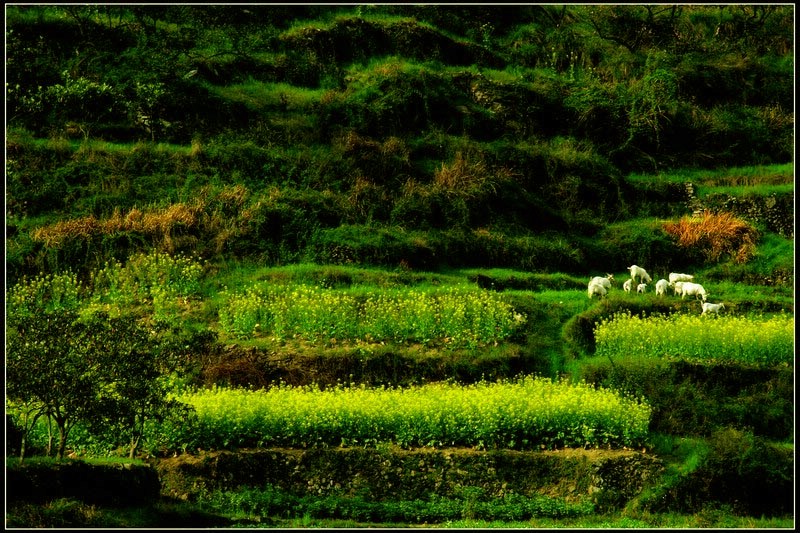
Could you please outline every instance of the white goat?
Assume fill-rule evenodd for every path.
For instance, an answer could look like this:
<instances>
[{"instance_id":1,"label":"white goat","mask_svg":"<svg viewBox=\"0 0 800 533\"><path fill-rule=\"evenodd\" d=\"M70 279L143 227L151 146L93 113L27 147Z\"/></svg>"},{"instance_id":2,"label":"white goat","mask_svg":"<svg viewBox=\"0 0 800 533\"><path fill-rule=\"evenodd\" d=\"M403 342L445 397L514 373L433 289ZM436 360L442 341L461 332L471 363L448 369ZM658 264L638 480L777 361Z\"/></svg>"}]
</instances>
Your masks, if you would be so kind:
<instances>
[{"instance_id":1,"label":"white goat","mask_svg":"<svg viewBox=\"0 0 800 533\"><path fill-rule=\"evenodd\" d=\"M677 273L670 273L668 277L669 279L669 284L673 286L676 282L683 281L692 281L695 277L692 275Z\"/></svg>"},{"instance_id":2,"label":"white goat","mask_svg":"<svg viewBox=\"0 0 800 533\"><path fill-rule=\"evenodd\" d=\"M674 292L676 296L678 296L682 295L682 288L685 282L681 281L676 281L673 285Z\"/></svg>"},{"instance_id":3,"label":"white goat","mask_svg":"<svg viewBox=\"0 0 800 533\"><path fill-rule=\"evenodd\" d=\"M611 289L612 283L614 280L613 274L607 274L605 277L601 276L596 276L591 279L589 283L598 283L607 289Z\"/></svg>"},{"instance_id":4,"label":"white goat","mask_svg":"<svg viewBox=\"0 0 800 533\"><path fill-rule=\"evenodd\" d=\"M665 279L661 279L656 283L655 287L656 295L661 296L665 295L668 287L669 287L669 283Z\"/></svg>"},{"instance_id":5,"label":"white goat","mask_svg":"<svg viewBox=\"0 0 800 533\"><path fill-rule=\"evenodd\" d=\"M702 302L702 311L701 315L709 314L713 313L718 314L721 309L724 309L724 303L715 304L704 302Z\"/></svg>"},{"instance_id":6,"label":"white goat","mask_svg":"<svg viewBox=\"0 0 800 533\"><path fill-rule=\"evenodd\" d=\"M637 285L637 293L645 293L647 287L646 283L641 283Z\"/></svg>"},{"instance_id":7,"label":"white goat","mask_svg":"<svg viewBox=\"0 0 800 533\"><path fill-rule=\"evenodd\" d=\"M630 293L632 288L632 279L627 279L623 284L623 288L626 293Z\"/></svg>"},{"instance_id":8,"label":"white goat","mask_svg":"<svg viewBox=\"0 0 800 533\"><path fill-rule=\"evenodd\" d=\"M631 278L635 280L638 276L640 283L646 283L651 281L651 278L647 272L643 268L633 265L627 268L631 274Z\"/></svg>"},{"instance_id":9,"label":"white goat","mask_svg":"<svg viewBox=\"0 0 800 533\"><path fill-rule=\"evenodd\" d=\"M681 298L683 299L686 295L691 296L700 297L705 303L707 296L705 289L699 284L691 282L683 282L682 289L682 293Z\"/></svg>"},{"instance_id":10,"label":"white goat","mask_svg":"<svg viewBox=\"0 0 800 533\"><path fill-rule=\"evenodd\" d=\"M606 296L607 290L605 286L602 283L591 281L588 286L588 297L591 299L596 293L600 297Z\"/></svg>"}]
</instances>

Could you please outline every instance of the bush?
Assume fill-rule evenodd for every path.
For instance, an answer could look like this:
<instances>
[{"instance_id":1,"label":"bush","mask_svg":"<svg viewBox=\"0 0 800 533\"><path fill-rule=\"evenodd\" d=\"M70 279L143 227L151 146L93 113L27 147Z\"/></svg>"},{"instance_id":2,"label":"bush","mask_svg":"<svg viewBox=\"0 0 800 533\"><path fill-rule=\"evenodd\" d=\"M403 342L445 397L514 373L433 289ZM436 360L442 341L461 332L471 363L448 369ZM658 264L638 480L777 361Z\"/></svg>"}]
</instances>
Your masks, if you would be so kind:
<instances>
[{"instance_id":1,"label":"bush","mask_svg":"<svg viewBox=\"0 0 800 533\"><path fill-rule=\"evenodd\" d=\"M691 249L687 250L677 246L670 234L663 227L661 221L654 219L638 219L606 225L597 235L596 239L600 244L598 251L604 262L599 269L613 272L634 264L642 266L655 278L660 271L664 278L669 271L681 271L699 262L701 258Z\"/></svg>"},{"instance_id":2,"label":"bush","mask_svg":"<svg viewBox=\"0 0 800 533\"><path fill-rule=\"evenodd\" d=\"M478 229L464 236L463 248L459 255L463 264L467 266L491 268L514 268L530 271L559 272L575 273L583 270L583 251L573 242L562 234L518 235L485 229Z\"/></svg>"},{"instance_id":3,"label":"bush","mask_svg":"<svg viewBox=\"0 0 800 533\"><path fill-rule=\"evenodd\" d=\"M741 515L758 516L776 516L791 513L794 507L793 486L793 452L788 448L773 444L763 438L755 436L750 432L733 429L721 429L714 432L708 442L710 448L701 458L698 467L678 479L663 495L649 504L650 510L654 512L669 512L696 513L708 507L726 507Z\"/></svg>"},{"instance_id":4,"label":"bush","mask_svg":"<svg viewBox=\"0 0 800 533\"><path fill-rule=\"evenodd\" d=\"M668 222L664 224L664 230L676 239L678 245L685 250L701 254L705 262L711 263L716 262L723 258L731 257L737 263L745 263L753 256L758 238L758 233L753 227L729 213L724 212L712 213L707 211L700 216L684 217L677 222Z\"/></svg>"},{"instance_id":5,"label":"bush","mask_svg":"<svg viewBox=\"0 0 800 533\"><path fill-rule=\"evenodd\" d=\"M636 357L622 358L598 358L581 361L576 372L576 378L647 399L653 409L650 432L674 435L690 435L706 437L719 428L735 428L767 439L782 440L790 438L793 432L792 372L790 368L758 369L694 364Z\"/></svg>"}]
</instances>

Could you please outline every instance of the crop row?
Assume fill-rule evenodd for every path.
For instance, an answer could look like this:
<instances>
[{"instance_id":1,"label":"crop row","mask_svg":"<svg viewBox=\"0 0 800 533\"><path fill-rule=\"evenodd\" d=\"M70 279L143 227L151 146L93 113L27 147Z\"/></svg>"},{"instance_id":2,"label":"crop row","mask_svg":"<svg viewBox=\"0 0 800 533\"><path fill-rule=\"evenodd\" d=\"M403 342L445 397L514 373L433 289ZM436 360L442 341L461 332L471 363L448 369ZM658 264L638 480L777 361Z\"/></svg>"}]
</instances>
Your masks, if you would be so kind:
<instances>
[{"instance_id":1,"label":"crop row","mask_svg":"<svg viewBox=\"0 0 800 533\"><path fill-rule=\"evenodd\" d=\"M715 317L682 314L640 317L627 312L618 314L597 324L594 331L596 343L596 355L611 357L637 356L674 358L709 363L730 363L760 365L792 364L794 359L794 317L786 314L770 316L738 316L730 315Z\"/></svg>"},{"instance_id":2,"label":"crop row","mask_svg":"<svg viewBox=\"0 0 800 533\"><path fill-rule=\"evenodd\" d=\"M24 277L7 291L8 312L20 316L29 317L41 312L55 312L67 310L119 307L151 302L157 307L160 302L180 296L198 295L204 268L198 260L180 255L172 256L161 253L140 254L133 254L124 266L121 262L110 262L100 269L90 272L87 281L80 280L74 272L43 274L30 278Z\"/></svg>"},{"instance_id":3,"label":"crop row","mask_svg":"<svg viewBox=\"0 0 800 533\"><path fill-rule=\"evenodd\" d=\"M652 409L646 402L609 389L597 388L585 383L556 382L545 378L527 376L511 380L463 385L442 382L406 388L351 386L340 386L323 389L311 386L293 387L284 384L256 391L240 389L217 388L182 394L176 399L194 408L196 419L174 423L165 422L158 426L159 439L168 449L219 449L280 446L301 447L334 445L368 446L386 442L404 446L467 446L481 448L548 449L565 447L638 446L646 436Z\"/></svg>"},{"instance_id":4,"label":"crop row","mask_svg":"<svg viewBox=\"0 0 800 533\"><path fill-rule=\"evenodd\" d=\"M411 342L444 344L456 347L471 347L483 344L493 344L508 338L526 319L497 293L476 288L457 287L415 288L396 288L365 292L348 289L331 289L299 284L277 285L262 282L237 293L223 292L223 303L219 308L220 328L227 333L240 338L267 336L280 340L296 337L313 342L323 340L364 340L372 342Z\"/></svg>"}]
</instances>

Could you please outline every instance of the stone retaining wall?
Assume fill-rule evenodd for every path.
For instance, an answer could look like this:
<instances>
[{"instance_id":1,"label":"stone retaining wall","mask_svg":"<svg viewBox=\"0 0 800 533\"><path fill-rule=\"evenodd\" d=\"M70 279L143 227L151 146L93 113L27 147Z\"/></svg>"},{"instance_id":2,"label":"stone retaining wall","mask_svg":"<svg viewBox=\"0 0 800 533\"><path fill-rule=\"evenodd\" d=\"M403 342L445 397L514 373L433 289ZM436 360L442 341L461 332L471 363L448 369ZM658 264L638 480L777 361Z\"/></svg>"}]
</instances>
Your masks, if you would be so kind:
<instances>
[{"instance_id":1,"label":"stone retaining wall","mask_svg":"<svg viewBox=\"0 0 800 533\"><path fill-rule=\"evenodd\" d=\"M374 500L394 500L423 499L430 496L456 497L467 487L479 487L489 497L501 497L509 492L528 496L543 495L579 500L591 497L603 506L623 506L663 470L663 462L654 456L629 450L571 450L532 452L501 451L477 451L469 449L404 450L392 447L377 449L348 448L292 449L268 449L212 452L159 460L156 466L162 483L162 494L190 501L201 490L232 490L245 487L263 487L269 484L299 495L367 495Z\"/></svg>"}]
</instances>

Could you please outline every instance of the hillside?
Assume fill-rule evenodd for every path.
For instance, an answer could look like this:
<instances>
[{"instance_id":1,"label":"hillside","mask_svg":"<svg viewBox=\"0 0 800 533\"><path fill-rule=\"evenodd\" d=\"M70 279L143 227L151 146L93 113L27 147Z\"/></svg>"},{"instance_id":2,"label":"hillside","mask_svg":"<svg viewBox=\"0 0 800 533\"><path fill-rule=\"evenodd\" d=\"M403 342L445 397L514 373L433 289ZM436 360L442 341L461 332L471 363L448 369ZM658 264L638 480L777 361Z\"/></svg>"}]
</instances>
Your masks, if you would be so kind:
<instances>
[{"instance_id":1,"label":"hillside","mask_svg":"<svg viewBox=\"0 0 800 533\"><path fill-rule=\"evenodd\" d=\"M582 274L649 260L633 249L622 259L611 252L620 244L600 229L641 217L686 215L688 198L681 186L632 183L626 176L684 168L696 170L790 163L793 149L793 40L790 6L667 7L509 6L499 10L483 6L260 6L70 7L10 6L8 10L7 180L8 274L10 283L23 273L95 266L138 250L198 253L207 258L250 259L266 265L306 261L437 268L445 266L504 267ZM680 257L669 256L660 267L681 269ZM144 228L134 220L148 214L155 222Z\"/></svg>"},{"instance_id":2,"label":"hillside","mask_svg":"<svg viewBox=\"0 0 800 533\"><path fill-rule=\"evenodd\" d=\"M793 5L111 5L6 5L6 344L7 454L139 459L153 468L131 471L147 499L168 495L197 506L191 520L170 507L138 524L280 525L299 512L306 520L357 517L360 525L450 523L456 519L520 519L524 527L548 527L564 517L590 528L608 516L612 527L667 527L675 512L691 516L676 527L757 527L750 517L783 520L791 513L794 389L794 11ZM80 477L45 461L43 467L14 470L21 491L11 522L52 528L47 510L24 507L49 494L85 493ZM723 308L718 316L701 316L701 302L675 289L657 295L655 283L673 272L690 273ZM96 523L84 500L54 513L78 527L118 527L121 514ZM645 267L653 279L638 292L621 289L632 264ZM606 295L586 297L591 276L613 277ZM95 472L113 486L127 483L123 468ZM534 377L553 381L552 393L525 388Z\"/></svg>"}]
</instances>

